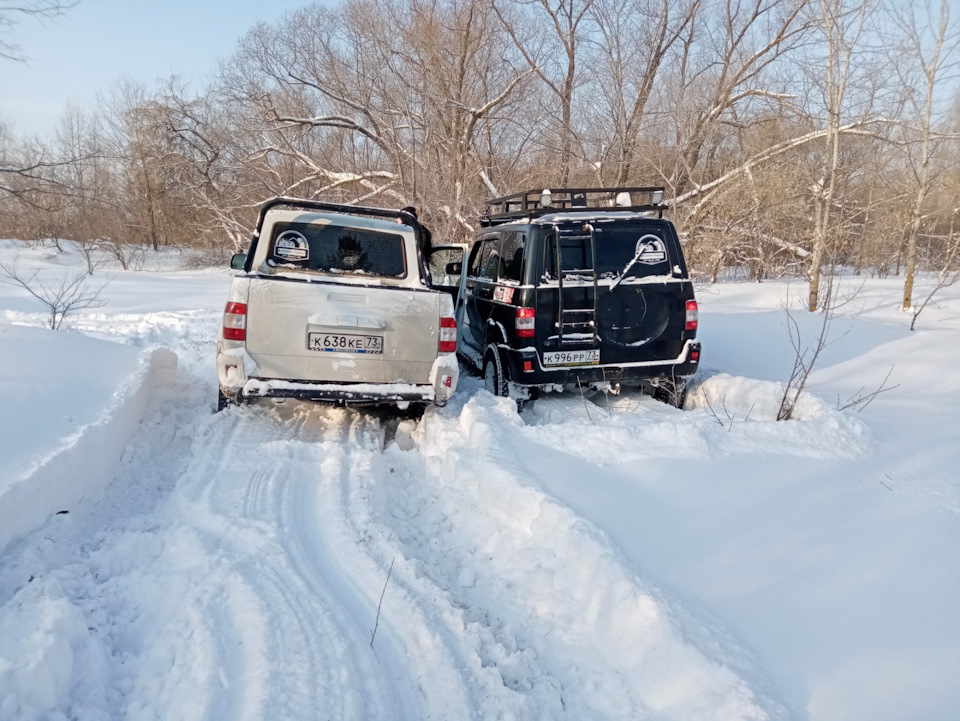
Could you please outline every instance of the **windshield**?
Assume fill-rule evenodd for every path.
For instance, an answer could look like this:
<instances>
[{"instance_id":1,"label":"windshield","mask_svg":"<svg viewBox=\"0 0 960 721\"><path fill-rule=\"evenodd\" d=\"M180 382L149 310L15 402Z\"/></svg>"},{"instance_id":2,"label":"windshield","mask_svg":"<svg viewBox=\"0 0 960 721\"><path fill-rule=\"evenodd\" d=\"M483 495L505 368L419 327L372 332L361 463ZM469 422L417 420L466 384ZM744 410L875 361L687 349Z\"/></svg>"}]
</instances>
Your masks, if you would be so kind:
<instances>
[{"instance_id":1,"label":"windshield","mask_svg":"<svg viewBox=\"0 0 960 721\"><path fill-rule=\"evenodd\" d=\"M268 264L279 269L291 269L337 274L364 275L395 278L403 278L406 274L403 235L325 223L277 222L273 227Z\"/></svg>"},{"instance_id":2,"label":"windshield","mask_svg":"<svg viewBox=\"0 0 960 721\"><path fill-rule=\"evenodd\" d=\"M669 276L672 272L672 263L662 227L639 223L596 223L593 227L597 276L601 279L636 278L652 276ZM569 236L571 229L561 228L559 255L559 267L568 272L582 269L588 273L593 265L588 232ZM557 233L549 233L546 244L545 269L547 279L553 280L557 278L558 257Z\"/></svg>"}]
</instances>

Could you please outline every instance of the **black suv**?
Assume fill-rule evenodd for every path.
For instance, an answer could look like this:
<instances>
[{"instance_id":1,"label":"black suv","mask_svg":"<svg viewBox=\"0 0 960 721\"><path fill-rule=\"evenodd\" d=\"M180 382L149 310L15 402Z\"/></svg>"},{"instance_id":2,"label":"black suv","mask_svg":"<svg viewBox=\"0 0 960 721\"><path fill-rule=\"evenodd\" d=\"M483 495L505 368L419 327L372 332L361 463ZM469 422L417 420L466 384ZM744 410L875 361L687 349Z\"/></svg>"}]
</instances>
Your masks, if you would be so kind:
<instances>
[{"instance_id":1,"label":"black suv","mask_svg":"<svg viewBox=\"0 0 960 721\"><path fill-rule=\"evenodd\" d=\"M659 399L683 408L687 380L698 368L701 344L696 339L698 308L676 231L671 221L663 219L663 188L538 189L490 200L477 237L470 249L457 309L460 358L481 372L490 391L517 399L519 405L540 390L568 390L588 388L618 393L621 386L648 389Z\"/></svg>"}]
</instances>

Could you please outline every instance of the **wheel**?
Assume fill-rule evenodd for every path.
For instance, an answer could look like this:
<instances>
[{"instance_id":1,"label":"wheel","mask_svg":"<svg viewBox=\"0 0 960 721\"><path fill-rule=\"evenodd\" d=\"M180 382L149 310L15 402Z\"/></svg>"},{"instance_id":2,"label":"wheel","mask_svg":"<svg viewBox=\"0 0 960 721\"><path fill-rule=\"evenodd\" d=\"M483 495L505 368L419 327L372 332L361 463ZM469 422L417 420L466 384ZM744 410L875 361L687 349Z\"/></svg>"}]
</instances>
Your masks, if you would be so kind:
<instances>
[{"instance_id":1,"label":"wheel","mask_svg":"<svg viewBox=\"0 0 960 721\"><path fill-rule=\"evenodd\" d=\"M489 346L484 357L483 371L484 385L486 389L495 395L502 397L510 397L509 386L509 368L503 361L500 351L493 346ZM522 411L525 403L524 399L516 398L515 402L518 413Z\"/></svg>"},{"instance_id":2,"label":"wheel","mask_svg":"<svg viewBox=\"0 0 960 721\"><path fill-rule=\"evenodd\" d=\"M231 406L238 405L241 401L241 396L238 394L237 398L232 398L224 394L221 388L218 387L217 412L219 412Z\"/></svg>"},{"instance_id":3,"label":"wheel","mask_svg":"<svg viewBox=\"0 0 960 721\"><path fill-rule=\"evenodd\" d=\"M395 408L395 413L398 418L405 420L420 420L424 414L428 404L421 402L412 402L404 409Z\"/></svg>"},{"instance_id":4,"label":"wheel","mask_svg":"<svg viewBox=\"0 0 960 721\"><path fill-rule=\"evenodd\" d=\"M507 380L505 376L501 357L499 352L495 347L491 346L487 350L484 358L483 371L484 384L485 388L496 396L505 397L509 396L509 390Z\"/></svg>"},{"instance_id":5,"label":"wheel","mask_svg":"<svg viewBox=\"0 0 960 721\"><path fill-rule=\"evenodd\" d=\"M678 379L661 379L654 391L654 398L659 401L666 403L682 410L685 404L687 392L687 378L680 378Z\"/></svg>"}]
</instances>

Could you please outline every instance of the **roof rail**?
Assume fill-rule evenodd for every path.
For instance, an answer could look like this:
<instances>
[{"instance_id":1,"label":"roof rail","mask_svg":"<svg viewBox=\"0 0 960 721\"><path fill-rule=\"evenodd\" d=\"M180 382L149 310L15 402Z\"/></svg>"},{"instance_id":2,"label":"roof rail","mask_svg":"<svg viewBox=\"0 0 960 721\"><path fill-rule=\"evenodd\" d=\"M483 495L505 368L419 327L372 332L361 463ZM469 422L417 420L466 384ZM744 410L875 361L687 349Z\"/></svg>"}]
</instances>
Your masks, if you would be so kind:
<instances>
[{"instance_id":1,"label":"roof rail","mask_svg":"<svg viewBox=\"0 0 960 721\"><path fill-rule=\"evenodd\" d=\"M558 212L585 212L602 210L606 212L657 212L661 218L668 207L663 202L665 188L661 186L649 187L564 188L534 189L497 198L486 201L486 213L481 218L481 225L488 226L525 218L531 218Z\"/></svg>"}]
</instances>

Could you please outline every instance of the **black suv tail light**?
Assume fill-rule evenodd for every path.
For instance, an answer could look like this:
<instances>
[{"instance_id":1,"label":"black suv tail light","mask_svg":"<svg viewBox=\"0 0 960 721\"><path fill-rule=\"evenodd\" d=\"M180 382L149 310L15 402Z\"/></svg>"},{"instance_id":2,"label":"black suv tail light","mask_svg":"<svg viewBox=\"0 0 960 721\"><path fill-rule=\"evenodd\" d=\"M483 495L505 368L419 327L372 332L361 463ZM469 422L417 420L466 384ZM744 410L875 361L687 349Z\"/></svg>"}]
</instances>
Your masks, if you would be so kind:
<instances>
[{"instance_id":1,"label":"black suv tail light","mask_svg":"<svg viewBox=\"0 0 960 721\"><path fill-rule=\"evenodd\" d=\"M516 307L515 327L517 336L524 338L533 338L535 335L535 309L524 307Z\"/></svg>"},{"instance_id":2,"label":"black suv tail light","mask_svg":"<svg viewBox=\"0 0 960 721\"><path fill-rule=\"evenodd\" d=\"M693 331L697 329L698 325L698 303L694 300L688 300L686 303L685 330L688 331Z\"/></svg>"}]
</instances>

